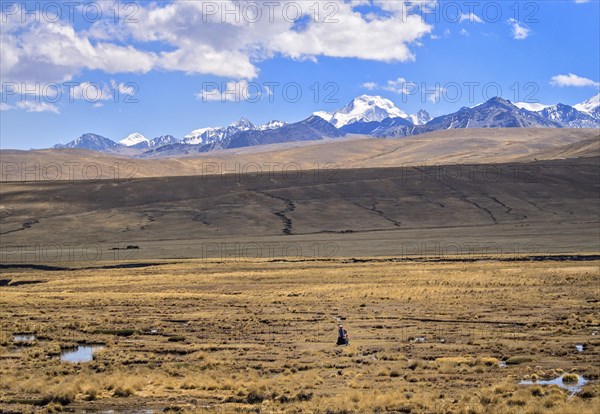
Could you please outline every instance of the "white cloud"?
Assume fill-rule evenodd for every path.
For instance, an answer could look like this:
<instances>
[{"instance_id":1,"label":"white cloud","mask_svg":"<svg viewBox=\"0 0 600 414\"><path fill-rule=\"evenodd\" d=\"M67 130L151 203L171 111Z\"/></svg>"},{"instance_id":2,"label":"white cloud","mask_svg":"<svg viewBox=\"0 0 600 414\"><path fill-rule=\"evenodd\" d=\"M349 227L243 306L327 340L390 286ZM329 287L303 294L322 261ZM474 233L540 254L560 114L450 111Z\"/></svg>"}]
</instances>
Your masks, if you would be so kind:
<instances>
[{"instance_id":1,"label":"white cloud","mask_svg":"<svg viewBox=\"0 0 600 414\"><path fill-rule=\"evenodd\" d=\"M555 86L564 87L600 87L600 83L587 78L581 77L571 73L567 75L556 75L551 78L551 84Z\"/></svg>"},{"instance_id":2,"label":"white cloud","mask_svg":"<svg viewBox=\"0 0 600 414\"><path fill-rule=\"evenodd\" d=\"M130 45L123 46L108 42L94 42L83 32L77 32L70 23L60 21L52 23L42 17L37 20L31 17L24 23L19 23L20 13L7 15L3 10L1 17L3 22L0 39L2 81L53 82L67 81L84 69L103 71L109 73L145 73L153 68L156 58L154 53L142 51ZM14 21L18 15L17 24Z\"/></svg>"},{"instance_id":3,"label":"white cloud","mask_svg":"<svg viewBox=\"0 0 600 414\"><path fill-rule=\"evenodd\" d=\"M513 18L511 18L507 21L511 27L512 31L512 35L514 39L519 40L523 40L527 38L531 32L529 28L525 27L522 23Z\"/></svg>"},{"instance_id":4,"label":"white cloud","mask_svg":"<svg viewBox=\"0 0 600 414\"><path fill-rule=\"evenodd\" d=\"M417 85L413 82L409 82L403 77L396 78L398 79L388 81L386 86L383 89L399 94L409 95L413 93L416 89Z\"/></svg>"},{"instance_id":5,"label":"white cloud","mask_svg":"<svg viewBox=\"0 0 600 414\"><path fill-rule=\"evenodd\" d=\"M470 32L467 30L463 28L459 31L459 34L466 37L470 36Z\"/></svg>"},{"instance_id":6,"label":"white cloud","mask_svg":"<svg viewBox=\"0 0 600 414\"><path fill-rule=\"evenodd\" d=\"M44 102L26 101L21 101L17 103L17 107L24 110L28 112L52 112L58 114L60 113L58 108L55 105Z\"/></svg>"},{"instance_id":7,"label":"white cloud","mask_svg":"<svg viewBox=\"0 0 600 414\"><path fill-rule=\"evenodd\" d=\"M99 102L114 99L118 100L119 96L126 95L130 96L136 94L136 84L119 82L111 80L109 84L97 82L68 83L69 91L70 101L79 100L83 100L87 102L94 103L96 108L103 105Z\"/></svg>"},{"instance_id":8,"label":"white cloud","mask_svg":"<svg viewBox=\"0 0 600 414\"><path fill-rule=\"evenodd\" d=\"M136 3L135 24L112 21L113 13L107 9L106 18L85 29L76 29L67 21L50 22L43 18L22 23L20 13L8 14L3 10L0 45L2 81L37 81L41 82L68 81L85 70L96 70L108 73L145 73L152 70L180 71L191 74L209 74L238 79L253 79L260 73L256 63L280 55L296 59L315 60L320 56L363 59L387 62L401 62L414 60L415 56L411 49L422 37L431 33L432 27L408 7L399 7L401 2L375 1L374 6L387 11L386 15L369 13L355 8L367 4L364 0L326 2L319 2L319 18L315 19L314 5L286 0L278 2L257 2L262 12L261 17L254 21L247 19L254 17L246 3L235 0L224 0L217 2L184 1ZM288 17L299 6L308 22L301 30L293 30L294 22ZM216 13L208 13L207 3L218 9ZM425 1L418 4L423 7L436 2ZM232 15L224 12L238 9Z\"/></svg>"},{"instance_id":9,"label":"white cloud","mask_svg":"<svg viewBox=\"0 0 600 414\"><path fill-rule=\"evenodd\" d=\"M11 105L4 102L0 102L0 111L4 111L12 109L14 109L14 106Z\"/></svg>"},{"instance_id":10,"label":"white cloud","mask_svg":"<svg viewBox=\"0 0 600 414\"><path fill-rule=\"evenodd\" d=\"M575 0L575 3L581 4L583 3L587 3L591 0Z\"/></svg>"},{"instance_id":11,"label":"white cloud","mask_svg":"<svg viewBox=\"0 0 600 414\"><path fill-rule=\"evenodd\" d=\"M107 100L112 98L112 94L109 88L105 85L99 83L93 82L83 82L75 85L70 88L70 96L71 100L84 100L87 102L96 102L102 100Z\"/></svg>"},{"instance_id":12,"label":"white cloud","mask_svg":"<svg viewBox=\"0 0 600 414\"><path fill-rule=\"evenodd\" d=\"M460 19L459 21L462 22L466 21L470 23L483 23L482 19L478 16L475 14L471 12L472 13L465 13L461 14Z\"/></svg>"},{"instance_id":13,"label":"white cloud","mask_svg":"<svg viewBox=\"0 0 600 414\"><path fill-rule=\"evenodd\" d=\"M370 91L375 89L378 87L377 83L373 82L366 82L361 85L361 86L366 89Z\"/></svg>"},{"instance_id":14,"label":"white cloud","mask_svg":"<svg viewBox=\"0 0 600 414\"><path fill-rule=\"evenodd\" d=\"M356 58L388 62L401 62L414 60L415 56L408 46L423 36L431 33L432 27L424 22L420 16L407 13L406 8L391 8L390 5L402 2L384 2L391 11L391 15L387 17L378 17L368 21L362 14L353 10L349 4L343 3L338 3L338 11L335 16L339 23L312 22L305 31L297 32L288 30L274 35L267 43L268 49L296 59L308 56L324 56L346 58Z\"/></svg>"}]
</instances>

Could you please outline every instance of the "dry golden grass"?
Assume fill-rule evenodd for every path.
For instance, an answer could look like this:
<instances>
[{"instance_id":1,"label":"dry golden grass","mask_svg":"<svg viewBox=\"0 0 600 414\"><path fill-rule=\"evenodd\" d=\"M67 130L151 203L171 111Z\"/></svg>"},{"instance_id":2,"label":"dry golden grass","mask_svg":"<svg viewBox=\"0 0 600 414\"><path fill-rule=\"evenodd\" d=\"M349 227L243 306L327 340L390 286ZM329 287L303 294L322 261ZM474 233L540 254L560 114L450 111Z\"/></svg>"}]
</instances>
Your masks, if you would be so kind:
<instances>
[{"instance_id":1,"label":"dry golden grass","mask_svg":"<svg viewBox=\"0 0 600 414\"><path fill-rule=\"evenodd\" d=\"M354 412L449 413L594 413L600 403L598 356L600 319L598 308L599 262L516 262L484 261L469 263L356 262L341 260L284 262L250 261L217 262L194 260L137 268L52 271L8 269L4 274L14 280L36 280L42 283L0 287L0 300L4 320L0 350L0 411L123 410L143 409L194 412L224 412L349 413ZM93 362L72 364L59 361L60 350L79 343L103 343L105 348L96 352ZM561 377L566 381L581 375L590 382L575 396L555 386L519 385L518 381ZM335 347L337 317L341 318L350 335L350 347ZM20 346L11 341L13 332L33 332L38 337L34 343ZM577 352L574 345L584 344L584 352Z\"/></svg>"}]
</instances>

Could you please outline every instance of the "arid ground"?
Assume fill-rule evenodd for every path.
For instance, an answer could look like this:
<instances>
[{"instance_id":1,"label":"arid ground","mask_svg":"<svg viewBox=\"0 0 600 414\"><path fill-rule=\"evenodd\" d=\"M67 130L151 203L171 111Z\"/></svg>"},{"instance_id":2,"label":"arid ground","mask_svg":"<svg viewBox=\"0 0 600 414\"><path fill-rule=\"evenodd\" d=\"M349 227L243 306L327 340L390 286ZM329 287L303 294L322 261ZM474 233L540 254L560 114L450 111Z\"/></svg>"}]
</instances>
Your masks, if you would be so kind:
<instances>
[{"instance_id":1,"label":"arid ground","mask_svg":"<svg viewBox=\"0 0 600 414\"><path fill-rule=\"evenodd\" d=\"M103 412L126 413L184 412L397 413L597 413L600 402L600 167L597 131L495 131L452 132L407 140L351 140L210 155L180 160L139 160L139 175L110 177L110 167L120 161L109 156L69 151L2 152L2 180L0 188L0 412ZM58 181L44 176L18 176L21 163L45 166L68 161L100 167L102 180L78 175ZM349 330L350 346L335 346L338 321ZM265 171L266 161L286 162L293 169ZM223 163L261 168L228 172L221 170ZM81 357L88 350L89 361L69 362L78 346Z\"/></svg>"},{"instance_id":2,"label":"arid ground","mask_svg":"<svg viewBox=\"0 0 600 414\"><path fill-rule=\"evenodd\" d=\"M2 286L3 329L0 407L5 412L44 410L140 412L134 410L209 412L245 412L560 413L594 413L600 403L599 369L600 333L598 259L555 261L509 261L504 256L492 260L447 262L374 260L244 261L197 260L136 263L140 267L105 268L73 263L63 270L4 269L10 284ZM84 343L103 344L92 362L75 364L60 361L60 351ZM573 373L589 382L572 392L555 386L518 384L522 380L547 380ZM349 330L350 346L335 347L337 320ZM11 339L13 333L34 333L35 341L18 344Z\"/></svg>"}]
</instances>

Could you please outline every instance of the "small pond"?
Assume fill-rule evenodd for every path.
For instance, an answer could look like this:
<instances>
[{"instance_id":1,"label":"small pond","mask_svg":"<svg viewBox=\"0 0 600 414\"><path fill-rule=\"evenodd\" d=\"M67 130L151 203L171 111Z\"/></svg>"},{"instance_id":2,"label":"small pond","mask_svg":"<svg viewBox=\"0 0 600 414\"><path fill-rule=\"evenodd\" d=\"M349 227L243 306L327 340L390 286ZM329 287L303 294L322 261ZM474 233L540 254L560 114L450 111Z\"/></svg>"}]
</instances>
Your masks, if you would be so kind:
<instances>
[{"instance_id":1,"label":"small pond","mask_svg":"<svg viewBox=\"0 0 600 414\"><path fill-rule=\"evenodd\" d=\"M13 337L13 341L16 342L31 342L36 340L36 336L32 334L14 334Z\"/></svg>"},{"instance_id":2,"label":"small pond","mask_svg":"<svg viewBox=\"0 0 600 414\"><path fill-rule=\"evenodd\" d=\"M524 385L536 385L534 384L543 385L556 385L563 389L567 390L572 394L579 392L582 388L588 381L582 376L578 376L577 382L567 382L563 381L563 375L556 378L549 380L527 381L523 380L518 383Z\"/></svg>"},{"instance_id":3,"label":"small pond","mask_svg":"<svg viewBox=\"0 0 600 414\"><path fill-rule=\"evenodd\" d=\"M78 363L83 362L89 362L93 360L93 356L95 351L105 348L103 345L80 345L75 348L64 349L61 353L60 358L62 362Z\"/></svg>"}]
</instances>

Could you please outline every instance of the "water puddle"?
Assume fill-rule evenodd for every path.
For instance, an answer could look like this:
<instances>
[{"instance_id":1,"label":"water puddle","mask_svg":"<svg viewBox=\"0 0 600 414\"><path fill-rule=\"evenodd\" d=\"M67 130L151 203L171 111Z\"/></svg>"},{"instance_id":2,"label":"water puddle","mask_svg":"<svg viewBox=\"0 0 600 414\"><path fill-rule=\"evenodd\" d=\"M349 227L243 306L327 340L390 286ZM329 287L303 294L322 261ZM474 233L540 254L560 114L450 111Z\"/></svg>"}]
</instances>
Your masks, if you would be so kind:
<instances>
[{"instance_id":1,"label":"water puddle","mask_svg":"<svg viewBox=\"0 0 600 414\"><path fill-rule=\"evenodd\" d=\"M80 345L75 348L66 349L61 352L60 358L62 362L78 363L85 362L89 362L93 360L93 356L95 351L105 348L103 345Z\"/></svg>"},{"instance_id":2,"label":"water puddle","mask_svg":"<svg viewBox=\"0 0 600 414\"><path fill-rule=\"evenodd\" d=\"M16 342L32 342L36 340L36 336L32 334L14 334L13 337L13 341Z\"/></svg>"},{"instance_id":3,"label":"water puddle","mask_svg":"<svg viewBox=\"0 0 600 414\"><path fill-rule=\"evenodd\" d=\"M550 380L527 381L523 380L518 383L521 385L555 385L568 391L573 395L574 394L579 392L582 388L588 381L582 376L577 376L577 381L564 381L563 376L560 376L554 379Z\"/></svg>"},{"instance_id":4,"label":"water puddle","mask_svg":"<svg viewBox=\"0 0 600 414\"><path fill-rule=\"evenodd\" d=\"M575 345L576 350L579 352L583 352L584 350L584 345L582 344L579 344Z\"/></svg>"}]
</instances>

